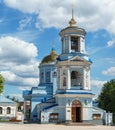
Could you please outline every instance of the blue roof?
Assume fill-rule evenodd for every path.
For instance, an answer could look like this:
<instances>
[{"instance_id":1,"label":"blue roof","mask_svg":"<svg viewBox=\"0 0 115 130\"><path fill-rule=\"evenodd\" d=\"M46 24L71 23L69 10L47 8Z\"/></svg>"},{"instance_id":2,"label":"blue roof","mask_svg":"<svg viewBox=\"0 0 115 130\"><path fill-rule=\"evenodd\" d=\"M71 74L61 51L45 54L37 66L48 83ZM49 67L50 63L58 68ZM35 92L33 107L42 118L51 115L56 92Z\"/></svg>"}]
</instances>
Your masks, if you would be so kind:
<instances>
[{"instance_id":1,"label":"blue roof","mask_svg":"<svg viewBox=\"0 0 115 130\"><path fill-rule=\"evenodd\" d=\"M61 55L63 54L59 55L59 58L58 56L57 61L63 61L70 60L75 57L78 56L78 57L91 63L92 63L92 61L88 56L87 54L79 52L72 52L67 54Z\"/></svg>"},{"instance_id":2,"label":"blue roof","mask_svg":"<svg viewBox=\"0 0 115 130\"><path fill-rule=\"evenodd\" d=\"M57 94L89 94L94 95L90 92L57 92Z\"/></svg>"},{"instance_id":3,"label":"blue roof","mask_svg":"<svg viewBox=\"0 0 115 130\"><path fill-rule=\"evenodd\" d=\"M32 93L30 90L24 90L23 93L23 95L28 95Z\"/></svg>"},{"instance_id":4,"label":"blue roof","mask_svg":"<svg viewBox=\"0 0 115 130\"><path fill-rule=\"evenodd\" d=\"M46 110L56 106L58 106L58 104L53 104L53 105L45 107L45 108L42 109L45 110Z\"/></svg>"},{"instance_id":5,"label":"blue roof","mask_svg":"<svg viewBox=\"0 0 115 130\"><path fill-rule=\"evenodd\" d=\"M0 95L0 103L14 103L12 104L17 103L7 98L2 95Z\"/></svg>"}]
</instances>

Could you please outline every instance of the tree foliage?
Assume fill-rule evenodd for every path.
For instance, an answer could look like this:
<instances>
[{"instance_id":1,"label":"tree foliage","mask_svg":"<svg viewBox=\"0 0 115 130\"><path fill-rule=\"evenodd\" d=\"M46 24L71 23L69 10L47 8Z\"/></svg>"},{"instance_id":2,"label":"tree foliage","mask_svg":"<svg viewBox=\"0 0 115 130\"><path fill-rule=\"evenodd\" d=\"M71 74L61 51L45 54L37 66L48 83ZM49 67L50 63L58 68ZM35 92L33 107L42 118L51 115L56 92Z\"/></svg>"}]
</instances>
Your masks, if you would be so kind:
<instances>
[{"instance_id":1,"label":"tree foliage","mask_svg":"<svg viewBox=\"0 0 115 130\"><path fill-rule=\"evenodd\" d=\"M115 124L115 79L112 80L108 81L110 82L105 83L100 94L98 98L98 102L99 102L98 106L103 109L107 111L108 112L114 113L113 114L114 120L113 118Z\"/></svg>"},{"instance_id":2,"label":"tree foliage","mask_svg":"<svg viewBox=\"0 0 115 130\"><path fill-rule=\"evenodd\" d=\"M0 95L3 91L4 87L4 81L5 81L2 75L0 73Z\"/></svg>"}]
</instances>

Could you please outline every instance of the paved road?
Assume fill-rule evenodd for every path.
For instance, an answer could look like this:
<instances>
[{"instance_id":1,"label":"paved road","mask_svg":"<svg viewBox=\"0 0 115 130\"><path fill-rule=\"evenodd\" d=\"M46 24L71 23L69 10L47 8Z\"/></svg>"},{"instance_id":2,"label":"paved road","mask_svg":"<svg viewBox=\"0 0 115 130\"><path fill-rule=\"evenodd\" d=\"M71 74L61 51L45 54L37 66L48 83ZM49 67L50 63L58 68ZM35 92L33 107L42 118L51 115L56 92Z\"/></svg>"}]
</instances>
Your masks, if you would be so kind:
<instances>
[{"instance_id":1,"label":"paved road","mask_svg":"<svg viewBox=\"0 0 115 130\"><path fill-rule=\"evenodd\" d=\"M115 130L115 126L72 126L58 125L49 124L47 125L33 124L8 124L0 123L0 130Z\"/></svg>"}]
</instances>

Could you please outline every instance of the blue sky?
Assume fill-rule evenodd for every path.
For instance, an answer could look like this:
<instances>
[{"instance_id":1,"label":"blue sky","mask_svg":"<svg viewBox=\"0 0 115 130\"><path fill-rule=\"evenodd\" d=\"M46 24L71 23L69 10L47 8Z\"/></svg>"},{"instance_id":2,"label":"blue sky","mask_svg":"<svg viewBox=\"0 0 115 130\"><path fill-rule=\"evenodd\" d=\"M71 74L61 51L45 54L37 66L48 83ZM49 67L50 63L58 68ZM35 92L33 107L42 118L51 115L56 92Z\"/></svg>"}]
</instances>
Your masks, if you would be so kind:
<instances>
[{"instance_id":1,"label":"blue sky","mask_svg":"<svg viewBox=\"0 0 115 130\"><path fill-rule=\"evenodd\" d=\"M64 1L58 0L23 0L23 2L20 0L0 0L0 73L4 76L6 81L5 86L4 95L17 96L21 97L23 90L29 89L33 86L37 86L39 81L39 73L38 66L43 57L49 54L53 43L55 44L55 48L58 54L62 53L61 52L61 43L59 35L59 31L64 28L68 26L68 23L71 17L71 7L72 1L74 4L74 16L77 22L77 26L84 28L87 32L86 39L86 50L93 62L91 66L91 85L94 93L98 94L102 87L105 82L115 78L115 9L114 11L115 4L115 0L102 0L104 1L96 0L72 0L74 1L66 0L62 0Z\"/></svg>"}]
</instances>

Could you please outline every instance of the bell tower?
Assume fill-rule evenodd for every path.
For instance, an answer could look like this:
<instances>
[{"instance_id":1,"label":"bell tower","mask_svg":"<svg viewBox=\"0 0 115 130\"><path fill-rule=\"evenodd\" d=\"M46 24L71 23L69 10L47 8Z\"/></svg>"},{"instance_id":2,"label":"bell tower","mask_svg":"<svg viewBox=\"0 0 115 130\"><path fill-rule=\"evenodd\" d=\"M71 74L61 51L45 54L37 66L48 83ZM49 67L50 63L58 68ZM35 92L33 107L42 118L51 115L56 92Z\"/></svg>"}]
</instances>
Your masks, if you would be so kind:
<instances>
[{"instance_id":1,"label":"bell tower","mask_svg":"<svg viewBox=\"0 0 115 130\"><path fill-rule=\"evenodd\" d=\"M75 24L77 23L74 18L74 11L72 7L72 17L70 21L69 22L69 26L61 30L59 34L61 38L62 50L61 54L58 56L56 64L57 70L57 85L56 100L60 107L61 106L59 111L61 112L60 117L61 119L72 122L80 122L86 120L92 120L92 108L91 110L92 104L92 95L90 84L90 66L92 63L92 62L88 56L85 49L85 39L86 31L82 28L79 27ZM61 117L62 113L64 113L63 116L62 115Z\"/></svg>"},{"instance_id":2,"label":"bell tower","mask_svg":"<svg viewBox=\"0 0 115 130\"><path fill-rule=\"evenodd\" d=\"M62 54L78 53L81 53L86 54L85 47L85 37L86 33L84 29L77 27L76 23L77 23L74 18L74 12L72 7L72 17L70 21L69 20L69 25L71 25L66 28L61 30L60 35L62 43Z\"/></svg>"},{"instance_id":3,"label":"bell tower","mask_svg":"<svg viewBox=\"0 0 115 130\"><path fill-rule=\"evenodd\" d=\"M56 65L58 68L58 75L59 73L58 83L59 89L76 89L74 90L80 89L84 90L85 89L90 90L90 69L91 61L88 56L85 50L85 37L86 33L84 29L77 26L76 23L77 23L74 18L74 11L72 7L72 17L70 21L69 22L69 26L61 30L59 34L60 34L61 39L62 43L62 52L60 56L58 57L58 61Z\"/></svg>"}]
</instances>

